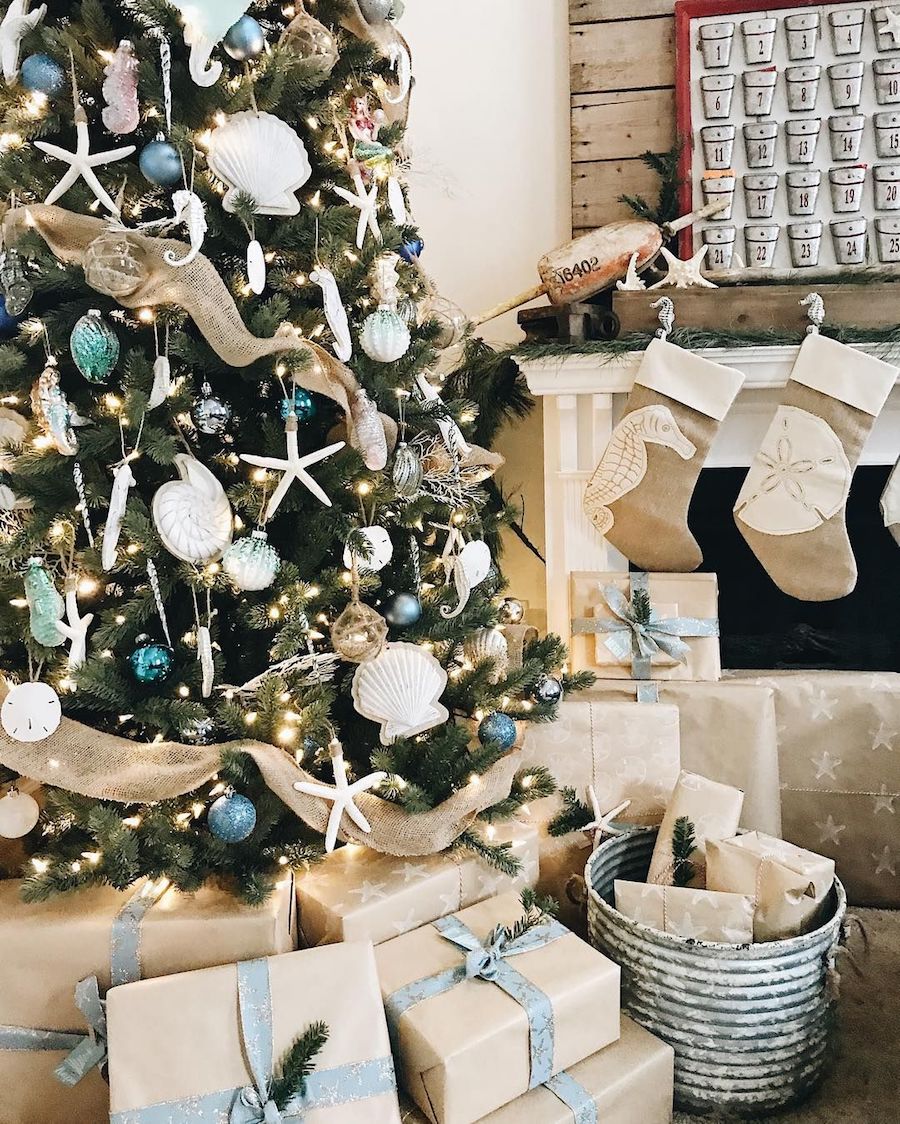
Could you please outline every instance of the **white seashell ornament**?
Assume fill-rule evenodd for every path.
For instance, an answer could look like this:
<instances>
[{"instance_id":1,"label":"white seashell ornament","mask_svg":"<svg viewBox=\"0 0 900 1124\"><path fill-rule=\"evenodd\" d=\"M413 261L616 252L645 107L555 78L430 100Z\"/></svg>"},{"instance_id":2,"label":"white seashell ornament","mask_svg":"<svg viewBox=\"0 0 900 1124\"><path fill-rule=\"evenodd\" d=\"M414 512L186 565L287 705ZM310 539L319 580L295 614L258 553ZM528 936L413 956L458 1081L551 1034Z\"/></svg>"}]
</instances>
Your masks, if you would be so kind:
<instances>
[{"instance_id":1,"label":"white seashell ornament","mask_svg":"<svg viewBox=\"0 0 900 1124\"><path fill-rule=\"evenodd\" d=\"M247 255L247 271L248 279L252 292L257 295L261 295L265 289L267 277L267 267L263 249L258 239L254 239L248 244Z\"/></svg>"},{"instance_id":2,"label":"white seashell ornament","mask_svg":"<svg viewBox=\"0 0 900 1124\"><path fill-rule=\"evenodd\" d=\"M455 610L445 605L441 607L441 615L446 619L453 619L463 611L467 604L473 589L486 579L490 571L492 561L490 549L484 541L471 541L457 555L453 562L452 579L457 591L459 602Z\"/></svg>"},{"instance_id":3,"label":"white seashell ornament","mask_svg":"<svg viewBox=\"0 0 900 1124\"><path fill-rule=\"evenodd\" d=\"M250 535L232 544L225 553L222 559L222 567L225 573L241 591L261 591L271 586L281 566L281 561L277 552L268 542L268 537L265 531L257 530Z\"/></svg>"},{"instance_id":4,"label":"white seashell ornament","mask_svg":"<svg viewBox=\"0 0 900 1124\"><path fill-rule=\"evenodd\" d=\"M360 341L363 350L370 359L382 363L392 363L403 357L410 347L411 337L409 329L394 308L383 304L365 320Z\"/></svg>"},{"instance_id":5,"label":"white seashell ornament","mask_svg":"<svg viewBox=\"0 0 900 1124\"><path fill-rule=\"evenodd\" d=\"M229 189L223 199L223 208L233 214L236 197L242 193L250 195L254 200L257 213L284 216L297 215L300 210L300 202L294 193L310 179L312 169L304 143L294 129L272 114L244 111L229 117L224 124L213 130L209 141L208 164L211 173L225 183Z\"/></svg>"},{"instance_id":6,"label":"white seashell ornament","mask_svg":"<svg viewBox=\"0 0 900 1124\"><path fill-rule=\"evenodd\" d=\"M490 677L491 682L495 683L507 676L510 662L508 641L500 628L484 628L477 631L464 642L463 649L466 658L474 664L491 659L495 665Z\"/></svg>"},{"instance_id":7,"label":"white seashell ornament","mask_svg":"<svg viewBox=\"0 0 900 1124\"><path fill-rule=\"evenodd\" d=\"M411 737L444 723L449 719L449 711L439 700L447 684L447 673L434 656L416 644L398 643L389 645L376 658L361 664L354 675L352 693L355 709L364 717L381 724L380 739L383 745L389 745L400 738Z\"/></svg>"},{"instance_id":8,"label":"white seashell ornament","mask_svg":"<svg viewBox=\"0 0 900 1124\"><path fill-rule=\"evenodd\" d=\"M180 479L161 486L154 496L152 510L155 526L165 548L175 557L189 563L203 565L220 558L232 541L232 509L222 486L214 475L199 461L187 454L181 453L174 458Z\"/></svg>"},{"instance_id":9,"label":"white seashell ornament","mask_svg":"<svg viewBox=\"0 0 900 1124\"><path fill-rule=\"evenodd\" d=\"M371 573L380 571L390 562L393 556L393 545L388 533L383 527L377 526L360 527L359 532L369 545L368 558L359 553L355 555L357 567L360 573ZM343 562L346 569L350 569L353 563L354 555L348 544L344 549Z\"/></svg>"}]
</instances>

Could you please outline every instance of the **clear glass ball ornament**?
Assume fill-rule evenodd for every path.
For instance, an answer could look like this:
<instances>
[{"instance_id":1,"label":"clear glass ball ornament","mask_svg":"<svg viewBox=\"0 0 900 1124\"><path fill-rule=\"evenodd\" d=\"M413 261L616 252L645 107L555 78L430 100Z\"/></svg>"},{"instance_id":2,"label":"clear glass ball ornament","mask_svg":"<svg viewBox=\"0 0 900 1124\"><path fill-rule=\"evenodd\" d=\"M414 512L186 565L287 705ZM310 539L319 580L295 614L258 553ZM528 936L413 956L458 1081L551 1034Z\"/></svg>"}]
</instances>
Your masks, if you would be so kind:
<instances>
[{"instance_id":1,"label":"clear glass ball ornament","mask_svg":"<svg viewBox=\"0 0 900 1124\"><path fill-rule=\"evenodd\" d=\"M300 58L309 61L312 69L324 79L330 75L338 60L339 54L335 37L329 29L306 11L301 2L295 5L297 13L282 35L280 43L282 47L288 47Z\"/></svg>"},{"instance_id":2,"label":"clear glass ball ornament","mask_svg":"<svg viewBox=\"0 0 900 1124\"><path fill-rule=\"evenodd\" d=\"M354 599L336 619L331 630L332 647L340 656L350 662L359 663L375 658L382 650L387 639L388 627L385 619L369 606Z\"/></svg>"},{"instance_id":3,"label":"clear glass ball ornament","mask_svg":"<svg viewBox=\"0 0 900 1124\"><path fill-rule=\"evenodd\" d=\"M461 343L464 339L470 323L468 316L457 304L436 293L423 301L420 307L420 320L422 324L432 320L438 324L438 333L432 345L439 351L445 351Z\"/></svg>"},{"instance_id":4,"label":"clear glass ball ornament","mask_svg":"<svg viewBox=\"0 0 900 1124\"><path fill-rule=\"evenodd\" d=\"M125 231L109 228L97 236L89 245L85 255L84 265L85 279L94 290L117 299L133 294L146 278L147 274L144 252L136 238Z\"/></svg>"}]
</instances>

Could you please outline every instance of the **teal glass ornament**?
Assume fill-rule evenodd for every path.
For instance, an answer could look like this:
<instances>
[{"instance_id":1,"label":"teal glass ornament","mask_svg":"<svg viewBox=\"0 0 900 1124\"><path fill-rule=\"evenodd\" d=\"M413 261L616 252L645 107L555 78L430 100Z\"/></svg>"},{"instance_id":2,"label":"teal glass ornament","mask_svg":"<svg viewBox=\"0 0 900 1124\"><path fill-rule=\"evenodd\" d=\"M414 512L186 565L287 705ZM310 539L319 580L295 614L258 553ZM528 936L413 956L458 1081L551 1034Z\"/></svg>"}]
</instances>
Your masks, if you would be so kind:
<instances>
[{"instance_id":1,"label":"teal glass ornament","mask_svg":"<svg viewBox=\"0 0 900 1124\"><path fill-rule=\"evenodd\" d=\"M261 26L254 18L248 15L244 15L228 30L223 41L223 46L227 54L236 61L246 61L258 57L265 49L266 42L265 35Z\"/></svg>"},{"instance_id":2,"label":"teal glass ornament","mask_svg":"<svg viewBox=\"0 0 900 1124\"><path fill-rule=\"evenodd\" d=\"M293 411L299 421L309 421L314 417L317 411L316 403L311 394L301 387L294 387L293 406L289 398L282 398L280 411L282 420L286 421Z\"/></svg>"},{"instance_id":3,"label":"teal glass ornament","mask_svg":"<svg viewBox=\"0 0 900 1124\"><path fill-rule=\"evenodd\" d=\"M129 664L136 680L145 685L163 681L170 675L174 664L174 653L171 648L165 645L153 642L146 635L137 639L138 646L129 657Z\"/></svg>"},{"instance_id":4,"label":"teal glass ornament","mask_svg":"<svg viewBox=\"0 0 900 1124\"><path fill-rule=\"evenodd\" d=\"M42 560L38 558L30 558L28 562L24 579L25 591L30 617L30 631L33 638L39 643L48 647L55 647L64 643L64 637L57 624L63 617L65 608L63 598L56 589L51 576L46 569Z\"/></svg>"},{"instance_id":5,"label":"teal glass ornament","mask_svg":"<svg viewBox=\"0 0 900 1124\"><path fill-rule=\"evenodd\" d=\"M70 337L70 348L73 359L79 370L90 383L101 384L106 381L118 362L120 347L118 338L102 317L99 310L91 310L77 322Z\"/></svg>"},{"instance_id":6,"label":"teal glass ornament","mask_svg":"<svg viewBox=\"0 0 900 1124\"><path fill-rule=\"evenodd\" d=\"M482 745L497 745L502 749L507 750L514 746L516 738L516 725L514 720L508 715L501 712L494 712L483 719L478 728L478 736Z\"/></svg>"},{"instance_id":7,"label":"teal glass ornament","mask_svg":"<svg viewBox=\"0 0 900 1124\"><path fill-rule=\"evenodd\" d=\"M257 822L257 814L254 804L247 797L228 791L215 801L208 812L208 824L210 832L218 839L227 843L238 843L244 841L252 834Z\"/></svg>"}]
</instances>

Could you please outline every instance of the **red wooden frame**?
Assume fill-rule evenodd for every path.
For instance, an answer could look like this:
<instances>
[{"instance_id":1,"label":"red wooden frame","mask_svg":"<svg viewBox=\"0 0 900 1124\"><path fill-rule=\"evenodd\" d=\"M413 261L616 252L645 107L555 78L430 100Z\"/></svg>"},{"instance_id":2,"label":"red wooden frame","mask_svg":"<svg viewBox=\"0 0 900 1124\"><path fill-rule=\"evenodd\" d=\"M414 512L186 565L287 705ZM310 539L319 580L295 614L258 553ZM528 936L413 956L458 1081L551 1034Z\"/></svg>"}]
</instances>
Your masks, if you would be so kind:
<instances>
[{"instance_id":1,"label":"red wooden frame","mask_svg":"<svg viewBox=\"0 0 900 1124\"><path fill-rule=\"evenodd\" d=\"M755 11L770 12L807 7L829 7L844 1L837 0L831 5L825 0L724 0L676 0L675 8L676 64L675 77L677 142L681 145L678 168L680 182L678 195L682 214L688 214L693 208L693 125L691 107L692 98L690 62L691 56L690 26L693 19L707 17L735 15ZM680 236L681 257L690 257L693 252L693 230L690 226Z\"/></svg>"}]
</instances>

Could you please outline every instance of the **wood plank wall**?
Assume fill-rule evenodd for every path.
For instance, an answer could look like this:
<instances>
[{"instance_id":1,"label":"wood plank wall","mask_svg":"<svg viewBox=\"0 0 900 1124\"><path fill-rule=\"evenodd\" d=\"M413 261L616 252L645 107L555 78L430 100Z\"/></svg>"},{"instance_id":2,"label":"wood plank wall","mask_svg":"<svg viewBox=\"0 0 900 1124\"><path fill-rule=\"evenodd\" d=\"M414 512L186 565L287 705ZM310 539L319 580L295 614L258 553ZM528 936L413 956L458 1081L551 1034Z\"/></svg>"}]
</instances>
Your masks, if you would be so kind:
<instances>
[{"instance_id":1,"label":"wood plank wall","mask_svg":"<svg viewBox=\"0 0 900 1124\"><path fill-rule=\"evenodd\" d=\"M573 224L576 234L613 219L630 216L628 208L616 201L621 194L639 194L653 198L658 190L658 178L638 159L644 151L664 152L671 148L674 140L674 0L570 0L573 167Z\"/></svg>"}]
</instances>

